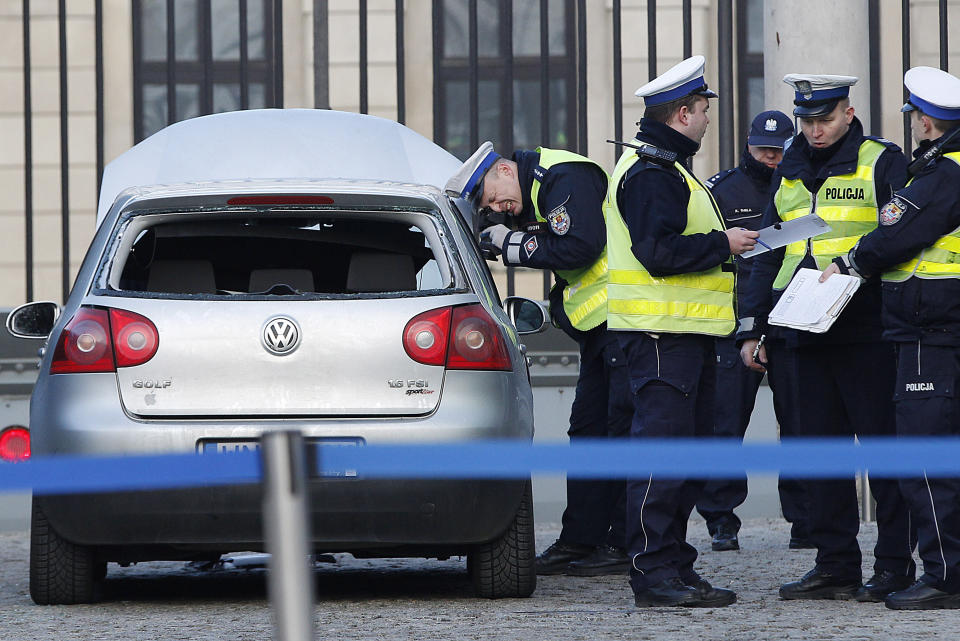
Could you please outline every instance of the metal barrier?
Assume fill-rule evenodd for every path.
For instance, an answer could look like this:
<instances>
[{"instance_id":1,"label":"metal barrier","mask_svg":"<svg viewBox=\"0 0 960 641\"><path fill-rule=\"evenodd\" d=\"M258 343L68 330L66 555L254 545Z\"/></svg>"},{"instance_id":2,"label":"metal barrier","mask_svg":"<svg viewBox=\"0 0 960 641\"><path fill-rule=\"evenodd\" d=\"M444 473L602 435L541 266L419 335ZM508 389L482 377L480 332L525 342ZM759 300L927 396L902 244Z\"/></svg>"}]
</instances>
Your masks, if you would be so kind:
<instances>
[{"instance_id":1,"label":"metal barrier","mask_svg":"<svg viewBox=\"0 0 960 641\"><path fill-rule=\"evenodd\" d=\"M275 622L276 640L281 641L312 641L314 637L313 612L314 596L313 581L308 563L312 551L308 510L307 463L303 437L298 431L264 433L262 441L263 481L263 518L266 549L270 553L268 586Z\"/></svg>"}]
</instances>

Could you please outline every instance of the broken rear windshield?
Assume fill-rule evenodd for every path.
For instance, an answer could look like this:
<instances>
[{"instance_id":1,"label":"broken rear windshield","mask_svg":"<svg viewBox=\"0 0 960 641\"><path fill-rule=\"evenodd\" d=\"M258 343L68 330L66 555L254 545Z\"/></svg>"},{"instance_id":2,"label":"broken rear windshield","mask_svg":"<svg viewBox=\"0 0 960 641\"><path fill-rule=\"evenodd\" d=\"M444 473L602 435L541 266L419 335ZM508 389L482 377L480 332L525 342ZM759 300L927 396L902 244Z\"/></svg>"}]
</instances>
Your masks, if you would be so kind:
<instances>
[{"instance_id":1,"label":"broken rear windshield","mask_svg":"<svg viewBox=\"0 0 960 641\"><path fill-rule=\"evenodd\" d=\"M413 213L324 215L279 216L275 215L240 216L201 214L157 214L134 216L126 227L108 276L108 288L118 291L181 295L246 295L273 296L309 294L375 294L424 291L453 287L445 251L432 249L440 243L440 237L430 216Z\"/></svg>"}]
</instances>

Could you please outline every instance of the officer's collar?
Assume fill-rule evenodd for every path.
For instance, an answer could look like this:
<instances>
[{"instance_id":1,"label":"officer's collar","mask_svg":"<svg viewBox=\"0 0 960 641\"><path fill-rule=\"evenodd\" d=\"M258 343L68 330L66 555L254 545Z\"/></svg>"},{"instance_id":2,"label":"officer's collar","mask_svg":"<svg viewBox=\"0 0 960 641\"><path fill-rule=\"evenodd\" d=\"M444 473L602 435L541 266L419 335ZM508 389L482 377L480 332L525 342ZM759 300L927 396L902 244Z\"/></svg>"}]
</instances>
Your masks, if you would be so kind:
<instances>
[{"instance_id":1,"label":"officer's collar","mask_svg":"<svg viewBox=\"0 0 960 641\"><path fill-rule=\"evenodd\" d=\"M748 177L760 183L769 184L773 175L774 169L767 166L754 158L750 152L746 145L742 154L740 166Z\"/></svg>"},{"instance_id":2,"label":"officer's collar","mask_svg":"<svg viewBox=\"0 0 960 641\"><path fill-rule=\"evenodd\" d=\"M779 167L779 171L783 177L788 179L824 177L853 173L856 169L860 147L863 141L863 127L858 118L854 117L849 129L842 139L829 149L834 153L825 161L816 162L813 157L815 150L808 143L805 137L801 134L795 137L787 150ZM816 174L813 170L814 165L819 165L820 169Z\"/></svg>"},{"instance_id":3,"label":"officer's collar","mask_svg":"<svg viewBox=\"0 0 960 641\"><path fill-rule=\"evenodd\" d=\"M695 154L700 149L700 144L665 124L648 118L644 118L639 122L640 130L637 135L637 139L647 142L667 151L672 151L678 154L678 162L685 165L687 159Z\"/></svg>"},{"instance_id":4,"label":"officer's collar","mask_svg":"<svg viewBox=\"0 0 960 641\"><path fill-rule=\"evenodd\" d=\"M518 150L514 152L511 158L518 166L518 177L522 198L522 211L518 222L531 221L535 220L535 209L531 199L531 194L534 181L535 180L534 171L539 166L540 160L540 154L535 151Z\"/></svg>"}]
</instances>

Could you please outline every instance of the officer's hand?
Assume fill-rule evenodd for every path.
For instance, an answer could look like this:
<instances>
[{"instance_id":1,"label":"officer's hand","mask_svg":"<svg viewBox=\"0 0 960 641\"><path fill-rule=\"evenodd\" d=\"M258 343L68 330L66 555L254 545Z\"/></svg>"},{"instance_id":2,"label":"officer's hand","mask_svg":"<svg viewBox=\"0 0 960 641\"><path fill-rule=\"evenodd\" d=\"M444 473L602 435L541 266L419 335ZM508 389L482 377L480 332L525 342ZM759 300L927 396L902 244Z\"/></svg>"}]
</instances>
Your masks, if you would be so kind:
<instances>
[{"instance_id":1,"label":"officer's hand","mask_svg":"<svg viewBox=\"0 0 960 641\"><path fill-rule=\"evenodd\" d=\"M506 240L511 231L506 225L498 224L487 228L480 233L480 244L482 249L486 249L498 255L503 253Z\"/></svg>"},{"instance_id":2,"label":"officer's hand","mask_svg":"<svg viewBox=\"0 0 960 641\"><path fill-rule=\"evenodd\" d=\"M839 266L834 263L830 263L826 269L825 268L819 278L819 282L823 283L832 275L841 273Z\"/></svg>"},{"instance_id":3,"label":"officer's hand","mask_svg":"<svg viewBox=\"0 0 960 641\"><path fill-rule=\"evenodd\" d=\"M729 245L730 253L734 255L740 255L753 249L756 245L756 239L759 235L759 232L739 228L725 229Z\"/></svg>"},{"instance_id":4,"label":"officer's hand","mask_svg":"<svg viewBox=\"0 0 960 641\"><path fill-rule=\"evenodd\" d=\"M761 344L756 361L753 356L759 342L759 339L746 339L741 346L741 358L745 366L750 369L761 373L767 371L764 366L767 362L766 347Z\"/></svg>"}]
</instances>

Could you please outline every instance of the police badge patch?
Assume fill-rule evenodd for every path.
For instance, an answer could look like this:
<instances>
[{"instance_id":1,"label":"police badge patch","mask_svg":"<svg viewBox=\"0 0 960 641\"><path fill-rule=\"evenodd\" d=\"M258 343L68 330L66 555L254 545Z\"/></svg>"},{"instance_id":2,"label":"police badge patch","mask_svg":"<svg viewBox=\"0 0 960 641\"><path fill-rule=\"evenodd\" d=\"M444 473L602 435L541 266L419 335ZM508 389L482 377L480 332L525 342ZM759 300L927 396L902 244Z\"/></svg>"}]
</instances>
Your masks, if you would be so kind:
<instances>
[{"instance_id":1,"label":"police badge patch","mask_svg":"<svg viewBox=\"0 0 960 641\"><path fill-rule=\"evenodd\" d=\"M777 128L777 121L772 118L765 120L764 130L768 132L775 132Z\"/></svg>"},{"instance_id":2,"label":"police badge patch","mask_svg":"<svg viewBox=\"0 0 960 641\"><path fill-rule=\"evenodd\" d=\"M889 226L898 222L907 209L907 205L903 201L895 197L880 209L879 214L879 221L881 225Z\"/></svg>"},{"instance_id":3,"label":"police badge patch","mask_svg":"<svg viewBox=\"0 0 960 641\"><path fill-rule=\"evenodd\" d=\"M524 247L527 258L530 258L537 249L538 245L537 241L535 237L532 237L525 242Z\"/></svg>"},{"instance_id":4,"label":"police badge patch","mask_svg":"<svg viewBox=\"0 0 960 641\"><path fill-rule=\"evenodd\" d=\"M570 217L566 210L564 205L560 205L548 213L547 217L551 230L558 235L564 235L570 230Z\"/></svg>"}]
</instances>

